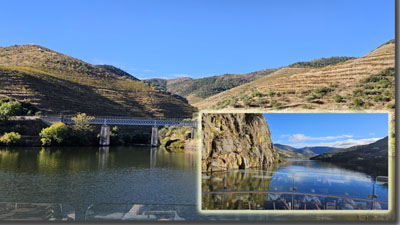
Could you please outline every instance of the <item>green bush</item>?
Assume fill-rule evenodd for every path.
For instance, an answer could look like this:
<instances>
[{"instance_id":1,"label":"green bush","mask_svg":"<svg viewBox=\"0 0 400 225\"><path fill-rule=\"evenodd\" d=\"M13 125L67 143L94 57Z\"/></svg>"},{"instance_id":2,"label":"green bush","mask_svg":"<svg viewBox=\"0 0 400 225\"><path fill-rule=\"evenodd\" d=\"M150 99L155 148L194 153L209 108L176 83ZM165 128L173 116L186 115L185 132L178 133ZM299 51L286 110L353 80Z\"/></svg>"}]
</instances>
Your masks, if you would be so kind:
<instances>
[{"instance_id":1,"label":"green bush","mask_svg":"<svg viewBox=\"0 0 400 225\"><path fill-rule=\"evenodd\" d=\"M256 101L259 106L263 106L262 105L267 103L267 101L261 97L259 97Z\"/></svg>"},{"instance_id":2,"label":"green bush","mask_svg":"<svg viewBox=\"0 0 400 225\"><path fill-rule=\"evenodd\" d=\"M1 137L0 138L0 142L5 144L8 145L16 143L19 139L20 141L21 135L18 133L14 132L11 132L7 133L3 133L5 134Z\"/></svg>"},{"instance_id":3,"label":"green bush","mask_svg":"<svg viewBox=\"0 0 400 225\"><path fill-rule=\"evenodd\" d=\"M86 113L78 113L76 116L71 118L75 123L73 126L74 130L85 132L92 132L94 128L94 127L87 123L90 121L94 119L95 119L95 117L86 115Z\"/></svg>"},{"instance_id":4,"label":"green bush","mask_svg":"<svg viewBox=\"0 0 400 225\"><path fill-rule=\"evenodd\" d=\"M311 93L305 97L305 99L307 102L311 102L319 97L317 96L313 93Z\"/></svg>"},{"instance_id":5,"label":"green bush","mask_svg":"<svg viewBox=\"0 0 400 225\"><path fill-rule=\"evenodd\" d=\"M121 144L121 139L119 135L118 128L119 127L115 126L111 129L110 134L110 144L114 145L117 144Z\"/></svg>"},{"instance_id":6,"label":"green bush","mask_svg":"<svg viewBox=\"0 0 400 225\"><path fill-rule=\"evenodd\" d=\"M61 144L68 135L68 126L61 122L56 122L58 123L55 123L49 127L42 129L42 130L39 135L43 138L41 138L42 145L49 145L53 142L55 141L56 143Z\"/></svg>"},{"instance_id":7,"label":"green bush","mask_svg":"<svg viewBox=\"0 0 400 225\"><path fill-rule=\"evenodd\" d=\"M9 117L19 115L21 112L21 103L17 101L8 101L10 102L5 102L0 105L0 119L4 119L2 120L9 118Z\"/></svg>"},{"instance_id":8,"label":"green bush","mask_svg":"<svg viewBox=\"0 0 400 225\"><path fill-rule=\"evenodd\" d=\"M275 105L274 103L272 107L275 109L281 109L283 107L282 103L278 102L275 103Z\"/></svg>"},{"instance_id":9,"label":"green bush","mask_svg":"<svg viewBox=\"0 0 400 225\"><path fill-rule=\"evenodd\" d=\"M185 142L181 140L177 140L173 142L167 147L168 150L175 151L182 151L184 148Z\"/></svg>"},{"instance_id":10,"label":"green bush","mask_svg":"<svg viewBox=\"0 0 400 225\"><path fill-rule=\"evenodd\" d=\"M262 93L258 91L254 86L251 90L250 98L258 97L262 97Z\"/></svg>"},{"instance_id":11,"label":"green bush","mask_svg":"<svg viewBox=\"0 0 400 225\"><path fill-rule=\"evenodd\" d=\"M353 98L353 104L352 102L353 107L358 108L364 105L364 104L363 100L359 98L355 98L354 100Z\"/></svg>"},{"instance_id":12,"label":"green bush","mask_svg":"<svg viewBox=\"0 0 400 225\"><path fill-rule=\"evenodd\" d=\"M246 97L242 99L243 105L245 106L249 106L251 102L250 98L246 96Z\"/></svg>"},{"instance_id":13,"label":"green bush","mask_svg":"<svg viewBox=\"0 0 400 225\"><path fill-rule=\"evenodd\" d=\"M325 96L328 92L332 91L332 89L328 87L319 87L321 88L317 88L312 91L317 95L317 96L321 98L321 97Z\"/></svg>"},{"instance_id":14,"label":"green bush","mask_svg":"<svg viewBox=\"0 0 400 225\"><path fill-rule=\"evenodd\" d=\"M334 96L334 101L337 103L343 102L341 101L343 100L342 96L341 96L337 94L337 95Z\"/></svg>"},{"instance_id":15,"label":"green bush","mask_svg":"<svg viewBox=\"0 0 400 225\"><path fill-rule=\"evenodd\" d=\"M275 94L274 90L273 89L269 89L268 95L269 97L273 97Z\"/></svg>"},{"instance_id":16,"label":"green bush","mask_svg":"<svg viewBox=\"0 0 400 225\"><path fill-rule=\"evenodd\" d=\"M390 109L395 109L395 104L389 103L389 105L388 103L386 107Z\"/></svg>"},{"instance_id":17,"label":"green bush","mask_svg":"<svg viewBox=\"0 0 400 225\"><path fill-rule=\"evenodd\" d=\"M357 89L353 91L353 95L357 97L365 95L364 94L364 90L360 88L358 89Z\"/></svg>"},{"instance_id":18,"label":"green bush","mask_svg":"<svg viewBox=\"0 0 400 225\"><path fill-rule=\"evenodd\" d=\"M381 95L375 95L373 98L374 101L376 102L383 101L383 96Z\"/></svg>"}]
</instances>

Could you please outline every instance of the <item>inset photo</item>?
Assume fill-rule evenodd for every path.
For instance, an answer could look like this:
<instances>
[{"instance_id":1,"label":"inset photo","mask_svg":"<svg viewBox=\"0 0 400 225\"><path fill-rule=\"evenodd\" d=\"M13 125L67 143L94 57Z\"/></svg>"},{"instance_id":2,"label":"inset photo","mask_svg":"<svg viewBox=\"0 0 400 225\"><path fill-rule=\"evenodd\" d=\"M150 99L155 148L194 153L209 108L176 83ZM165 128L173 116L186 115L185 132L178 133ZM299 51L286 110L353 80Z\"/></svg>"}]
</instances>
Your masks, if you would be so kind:
<instances>
[{"instance_id":1,"label":"inset photo","mask_svg":"<svg viewBox=\"0 0 400 225\"><path fill-rule=\"evenodd\" d=\"M204 212L213 210L256 210L260 211L289 210L334 210L389 210L388 151L388 113L378 113L203 113L201 117L202 140L201 155L201 173L200 210Z\"/></svg>"}]
</instances>

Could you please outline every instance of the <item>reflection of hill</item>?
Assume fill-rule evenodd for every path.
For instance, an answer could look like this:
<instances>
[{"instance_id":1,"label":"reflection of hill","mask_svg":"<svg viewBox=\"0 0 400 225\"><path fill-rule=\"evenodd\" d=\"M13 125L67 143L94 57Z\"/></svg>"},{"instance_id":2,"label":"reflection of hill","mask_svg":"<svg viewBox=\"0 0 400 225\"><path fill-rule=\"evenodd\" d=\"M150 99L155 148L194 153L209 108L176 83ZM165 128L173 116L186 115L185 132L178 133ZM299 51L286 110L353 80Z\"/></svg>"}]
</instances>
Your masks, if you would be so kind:
<instances>
[{"instance_id":1,"label":"reflection of hill","mask_svg":"<svg viewBox=\"0 0 400 225\"><path fill-rule=\"evenodd\" d=\"M96 147L87 147L83 148L75 147L54 147L50 148L36 148L22 149L18 148L0 149L0 170L16 171L21 173L36 174L36 173L49 175L64 172L95 171L104 169L129 168L133 167L138 168L147 168L151 167L166 168L185 170L192 170L196 168L196 161L197 154L177 153L170 153L166 151L154 149L152 152L149 147L118 147L107 149L100 149Z\"/></svg>"}]
</instances>

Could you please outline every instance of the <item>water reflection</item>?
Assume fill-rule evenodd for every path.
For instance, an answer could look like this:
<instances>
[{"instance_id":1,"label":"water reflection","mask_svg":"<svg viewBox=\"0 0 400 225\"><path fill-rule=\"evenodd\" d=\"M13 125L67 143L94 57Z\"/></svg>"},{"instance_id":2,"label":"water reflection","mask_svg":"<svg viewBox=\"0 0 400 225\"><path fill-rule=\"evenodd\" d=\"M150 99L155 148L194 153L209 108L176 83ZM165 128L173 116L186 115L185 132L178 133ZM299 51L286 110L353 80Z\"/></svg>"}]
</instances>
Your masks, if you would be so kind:
<instances>
[{"instance_id":1,"label":"water reflection","mask_svg":"<svg viewBox=\"0 0 400 225\"><path fill-rule=\"evenodd\" d=\"M196 199L193 194L196 188L196 154L188 153L170 153L157 148L143 147L58 147L54 148L6 148L0 149L0 202L7 203L68 203L75 209L77 219L82 220L88 207L94 204L125 203L164 204L196 204Z\"/></svg>"},{"instance_id":2,"label":"water reflection","mask_svg":"<svg viewBox=\"0 0 400 225\"><path fill-rule=\"evenodd\" d=\"M283 164L276 170L269 171L251 170L243 170L219 172L207 173L203 173L202 178L202 209L333 209L376 209L387 208L388 194L387 180L381 181L364 173L338 167L332 164L308 160L290 160ZM353 202L356 199L357 203Z\"/></svg>"}]
</instances>

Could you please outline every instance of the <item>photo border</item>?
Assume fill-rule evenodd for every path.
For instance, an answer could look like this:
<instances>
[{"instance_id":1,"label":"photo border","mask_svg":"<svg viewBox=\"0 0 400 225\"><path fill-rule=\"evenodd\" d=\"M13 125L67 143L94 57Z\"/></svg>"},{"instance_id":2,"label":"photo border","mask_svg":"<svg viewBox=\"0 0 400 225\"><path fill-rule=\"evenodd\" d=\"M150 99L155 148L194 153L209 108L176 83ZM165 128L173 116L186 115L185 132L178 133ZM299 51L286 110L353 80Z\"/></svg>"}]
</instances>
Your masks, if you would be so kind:
<instances>
[{"instance_id":1,"label":"photo border","mask_svg":"<svg viewBox=\"0 0 400 225\"><path fill-rule=\"evenodd\" d=\"M357 220L363 220L359 217L378 216L385 216L385 219L376 219L376 221L381 220L390 220L394 221L396 212L395 204L396 200L396 185L395 160L396 160L395 153L396 145L393 141L392 134L396 126L395 122L392 124L392 117L394 120L395 113L387 110L304 110L272 110L256 108L254 109L224 110L203 110L199 111L197 120L198 124L197 128L198 140L197 185L197 207L199 214L204 215L266 215L289 216L285 220L293 220L297 216L337 216L344 215L357 216L352 219L348 218L341 219L348 221ZM346 114L350 113L354 114L359 113L386 113L388 117L388 210L316 210L318 211L310 210L223 210L202 210L201 207L202 202L201 193L202 171L201 167L202 153L202 115L206 113L288 113L286 114L299 113L309 114L316 113L342 113ZM309 219L317 220L317 218L310 217ZM275 220L272 217L271 220ZM331 218L335 220L337 218Z\"/></svg>"}]
</instances>

